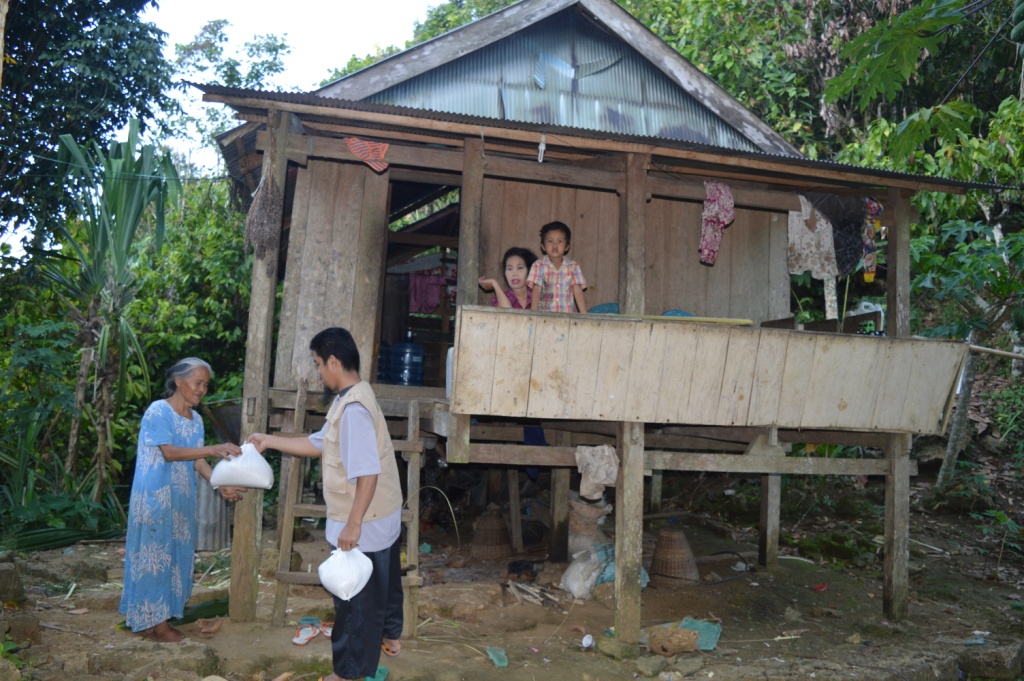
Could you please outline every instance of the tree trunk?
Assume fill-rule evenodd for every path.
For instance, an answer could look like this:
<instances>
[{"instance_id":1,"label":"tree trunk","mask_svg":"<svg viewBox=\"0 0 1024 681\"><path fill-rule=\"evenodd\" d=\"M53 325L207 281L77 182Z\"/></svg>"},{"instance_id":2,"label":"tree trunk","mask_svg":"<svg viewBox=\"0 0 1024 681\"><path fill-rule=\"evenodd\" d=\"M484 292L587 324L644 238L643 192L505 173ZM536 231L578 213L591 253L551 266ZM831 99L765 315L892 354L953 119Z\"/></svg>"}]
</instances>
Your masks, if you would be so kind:
<instances>
[{"instance_id":1,"label":"tree trunk","mask_svg":"<svg viewBox=\"0 0 1024 681\"><path fill-rule=\"evenodd\" d=\"M82 347L80 365L76 382L74 410L71 422L65 464L65 472L70 475L74 472L78 459L78 453L81 425L89 379L89 370L93 361L94 347Z\"/></svg>"},{"instance_id":2,"label":"tree trunk","mask_svg":"<svg viewBox=\"0 0 1024 681\"><path fill-rule=\"evenodd\" d=\"M965 443L969 427L968 412L976 374L976 353L968 352L954 415L952 421L945 454L936 483L936 487L941 488L949 484L953 477L957 463L959 454Z\"/></svg>"},{"instance_id":3,"label":"tree trunk","mask_svg":"<svg viewBox=\"0 0 1024 681\"><path fill-rule=\"evenodd\" d=\"M93 501L99 503L106 487L112 483L112 424L114 416L114 402L113 397L114 385L119 374L119 356L116 351L110 350L107 359L101 369L97 397L93 404L97 442L94 458L96 475L92 497Z\"/></svg>"},{"instance_id":4,"label":"tree trunk","mask_svg":"<svg viewBox=\"0 0 1024 681\"><path fill-rule=\"evenodd\" d=\"M0 0L0 87L2 87L2 81L4 58L4 49L5 39L4 41L5 32L6 16L8 12L10 2L7 0Z\"/></svg>"}]
</instances>

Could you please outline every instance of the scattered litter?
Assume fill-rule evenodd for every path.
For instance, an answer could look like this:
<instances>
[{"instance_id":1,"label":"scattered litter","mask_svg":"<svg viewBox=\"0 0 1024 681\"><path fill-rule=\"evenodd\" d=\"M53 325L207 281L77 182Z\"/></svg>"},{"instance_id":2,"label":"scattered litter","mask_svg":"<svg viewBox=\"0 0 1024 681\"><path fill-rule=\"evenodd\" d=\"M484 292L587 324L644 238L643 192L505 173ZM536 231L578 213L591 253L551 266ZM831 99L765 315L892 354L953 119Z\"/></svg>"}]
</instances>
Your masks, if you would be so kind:
<instances>
[{"instance_id":1,"label":"scattered litter","mask_svg":"<svg viewBox=\"0 0 1024 681\"><path fill-rule=\"evenodd\" d=\"M535 653L539 653L539 649L535 647L531 647L531 651Z\"/></svg>"},{"instance_id":2,"label":"scattered litter","mask_svg":"<svg viewBox=\"0 0 1024 681\"><path fill-rule=\"evenodd\" d=\"M972 631L972 634L976 636L986 636L991 634L991 632L987 631L982 631L974 630L976 631Z\"/></svg>"},{"instance_id":3,"label":"scattered litter","mask_svg":"<svg viewBox=\"0 0 1024 681\"><path fill-rule=\"evenodd\" d=\"M846 639L846 642L852 644L856 645L861 643L862 639L859 633L854 633Z\"/></svg>"},{"instance_id":4,"label":"scattered litter","mask_svg":"<svg viewBox=\"0 0 1024 681\"><path fill-rule=\"evenodd\" d=\"M508 660L506 652L503 649L495 647L487 647L485 650L488 656L496 667L508 667Z\"/></svg>"},{"instance_id":5,"label":"scattered litter","mask_svg":"<svg viewBox=\"0 0 1024 681\"><path fill-rule=\"evenodd\" d=\"M587 651L593 649L595 645L595 641L593 635L587 634L582 638L581 643L581 650Z\"/></svg>"},{"instance_id":6,"label":"scattered litter","mask_svg":"<svg viewBox=\"0 0 1024 681\"><path fill-rule=\"evenodd\" d=\"M813 591L820 592L824 592L829 588L827 583L821 583L811 587Z\"/></svg>"},{"instance_id":7,"label":"scattered litter","mask_svg":"<svg viewBox=\"0 0 1024 681\"><path fill-rule=\"evenodd\" d=\"M79 608L68 610L68 614L77 615L81 615L89 613L89 608Z\"/></svg>"},{"instance_id":8,"label":"scattered litter","mask_svg":"<svg viewBox=\"0 0 1024 681\"><path fill-rule=\"evenodd\" d=\"M749 565L745 562L740 561L733 565L731 569L736 572L745 572L749 570Z\"/></svg>"},{"instance_id":9,"label":"scattered litter","mask_svg":"<svg viewBox=\"0 0 1024 681\"><path fill-rule=\"evenodd\" d=\"M974 638L962 641L963 645L983 645L986 643L986 639L982 636L978 636Z\"/></svg>"},{"instance_id":10,"label":"scattered litter","mask_svg":"<svg viewBox=\"0 0 1024 681\"><path fill-rule=\"evenodd\" d=\"M419 545L419 552L428 554L432 553L433 549L432 545L425 542Z\"/></svg>"},{"instance_id":11,"label":"scattered litter","mask_svg":"<svg viewBox=\"0 0 1024 681\"><path fill-rule=\"evenodd\" d=\"M755 582L750 582L750 586L753 587L758 587L759 585L759 583Z\"/></svg>"}]
</instances>

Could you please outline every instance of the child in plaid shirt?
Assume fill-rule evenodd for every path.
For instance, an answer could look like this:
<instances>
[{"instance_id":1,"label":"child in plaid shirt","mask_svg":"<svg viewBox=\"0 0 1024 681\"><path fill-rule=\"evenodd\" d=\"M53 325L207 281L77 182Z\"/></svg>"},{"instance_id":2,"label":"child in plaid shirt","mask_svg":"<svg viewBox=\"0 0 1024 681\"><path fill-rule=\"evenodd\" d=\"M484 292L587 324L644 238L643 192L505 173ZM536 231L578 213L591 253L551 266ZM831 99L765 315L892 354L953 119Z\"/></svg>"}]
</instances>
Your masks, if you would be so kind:
<instances>
[{"instance_id":1,"label":"child in plaid shirt","mask_svg":"<svg viewBox=\"0 0 1024 681\"><path fill-rule=\"evenodd\" d=\"M533 264L527 279L532 294L531 309L558 312L574 312L574 304L580 313L587 313L587 307L583 292L587 285L578 263L563 256L568 252L571 240L571 231L567 225L559 221L554 221L546 224L540 229L541 249L544 255Z\"/></svg>"}]
</instances>

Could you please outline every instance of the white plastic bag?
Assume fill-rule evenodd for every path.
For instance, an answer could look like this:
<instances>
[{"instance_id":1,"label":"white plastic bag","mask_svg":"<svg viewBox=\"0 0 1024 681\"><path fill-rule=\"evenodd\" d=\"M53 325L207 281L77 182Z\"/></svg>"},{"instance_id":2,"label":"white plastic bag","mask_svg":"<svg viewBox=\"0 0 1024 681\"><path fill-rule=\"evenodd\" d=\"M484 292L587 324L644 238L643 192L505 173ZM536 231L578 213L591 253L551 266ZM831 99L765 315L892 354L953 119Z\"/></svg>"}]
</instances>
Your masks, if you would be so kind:
<instances>
[{"instance_id":1,"label":"white plastic bag","mask_svg":"<svg viewBox=\"0 0 1024 681\"><path fill-rule=\"evenodd\" d=\"M247 443L241 446L241 454L229 459L221 459L215 466L211 475L210 482L214 489L223 486L269 489L273 486L274 480L273 472L269 464L256 449L254 445Z\"/></svg>"},{"instance_id":2,"label":"white plastic bag","mask_svg":"<svg viewBox=\"0 0 1024 681\"><path fill-rule=\"evenodd\" d=\"M318 571L321 583L328 591L342 600L347 601L356 595L364 588L372 573L373 568L371 560L356 548L346 551L335 549L327 559L319 566Z\"/></svg>"},{"instance_id":3,"label":"white plastic bag","mask_svg":"<svg viewBox=\"0 0 1024 681\"><path fill-rule=\"evenodd\" d=\"M594 551L590 548L573 555L573 561L563 574L559 585L567 591L576 599L585 600L589 598L603 567L602 561Z\"/></svg>"}]
</instances>

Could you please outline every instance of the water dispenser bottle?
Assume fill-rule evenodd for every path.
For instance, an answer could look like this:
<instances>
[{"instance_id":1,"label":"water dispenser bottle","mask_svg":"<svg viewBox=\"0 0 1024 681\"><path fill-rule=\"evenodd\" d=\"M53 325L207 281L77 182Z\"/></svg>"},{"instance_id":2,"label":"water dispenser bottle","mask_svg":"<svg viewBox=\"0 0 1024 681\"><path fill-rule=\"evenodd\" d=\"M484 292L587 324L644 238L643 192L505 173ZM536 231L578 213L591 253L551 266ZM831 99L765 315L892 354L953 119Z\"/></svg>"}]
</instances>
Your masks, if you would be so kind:
<instances>
[{"instance_id":1,"label":"water dispenser bottle","mask_svg":"<svg viewBox=\"0 0 1024 681\"><path fill-rule=\"evenodd\" d=\"M406 342L393 345L391 353L391 382L399 385L418 386L423 385L423 369L425 353L424 347L413 341L413 331L408 329Z\"/></svg>"}]
</instances>

